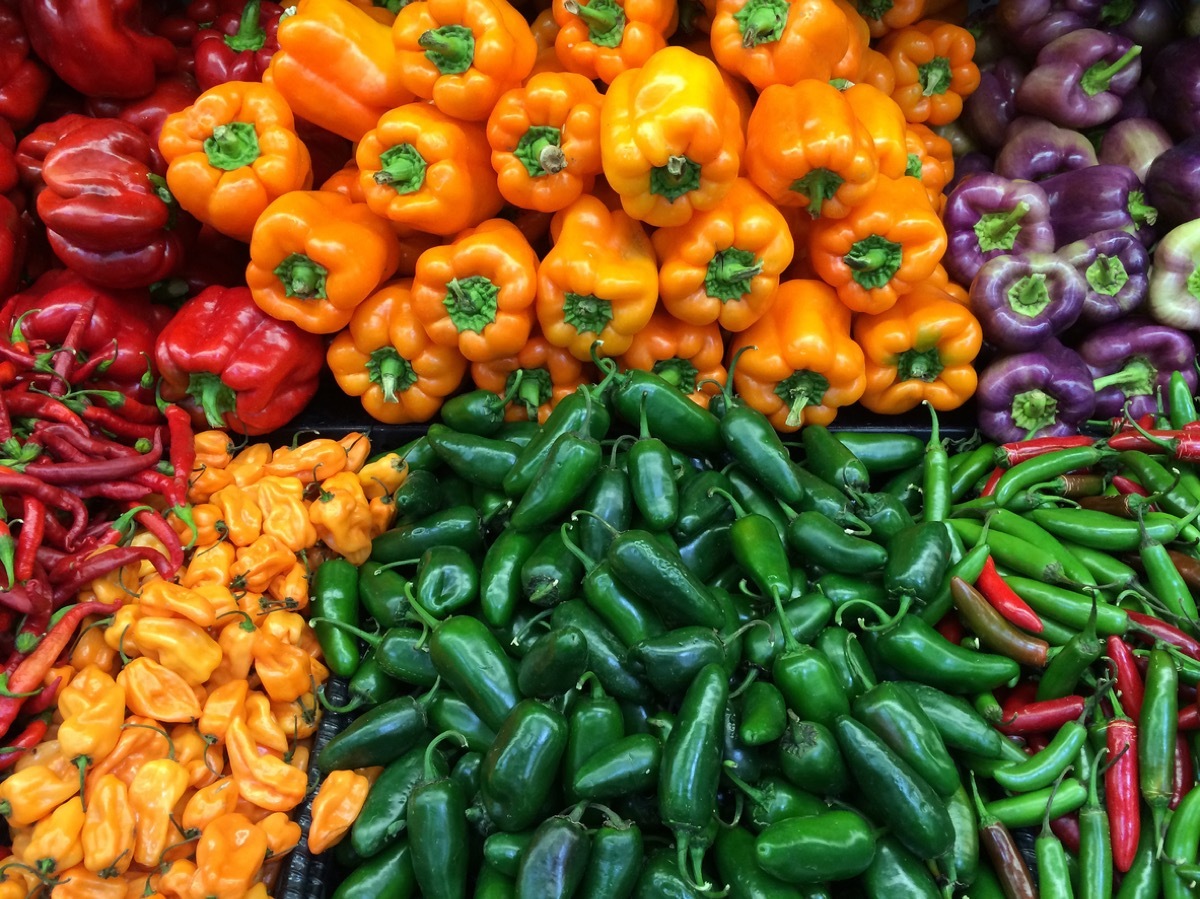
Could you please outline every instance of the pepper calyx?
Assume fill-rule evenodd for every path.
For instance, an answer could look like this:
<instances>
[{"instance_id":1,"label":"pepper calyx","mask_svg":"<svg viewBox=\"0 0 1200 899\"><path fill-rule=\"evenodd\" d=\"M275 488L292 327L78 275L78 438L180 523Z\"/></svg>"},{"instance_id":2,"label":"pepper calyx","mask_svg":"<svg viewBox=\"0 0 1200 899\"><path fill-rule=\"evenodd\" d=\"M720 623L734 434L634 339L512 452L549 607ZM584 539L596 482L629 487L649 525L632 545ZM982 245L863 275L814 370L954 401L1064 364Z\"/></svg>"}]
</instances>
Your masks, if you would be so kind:
<instances>
[{"instance_id":1,"label":"pepper calyx","mask_svg":"<svg viewBox=\"0 0 1200 899\"><path fill-rule=\"evenodd\" d=\"M452 278L446 285L446 295L442 302L448 313L449 317L459 332L470 331L480 333L490 324L495 323L497 314L499 287L485 277L476 275L464 279Z\"/></svg>"},{"instance_id":2,"label":"pepper calyx","mask_svg":"<svg viewBox=\"0 0 1200 899\"><path fill-rule=\"evenodd\" d=\"M283 284L286 297L307 300L315 299L322 300L326 299L326 281L328 270L304 254L293 253L288 256L275 268L274 273Z\"/></svg>"},{"instance_id":3,"label":"pepper calyx","mask_svg":"<svg viewBox=\"0 0 1200 899\"><path fill-rule=\"evenodd\" d=\"M1011 406L1011 414L1014 425L1032 435L1038 431L1057 423L1057 398L1037 388L1014 395Z\"/></svg>"},{"instance_id":4,"label":"pepper calyx","mask_svg":"<svg viewBox=\"0 0 1200 899\"><path fill-rule=\"evenodd\" d=\"M902 246L879 235L873 234L856 242L842 259L851 270L854 281L866 289L880 288L887 284L899 269L903 261L903 253Z\"/></svg>"},{"instance_id":5,"label":"pepper calyx","mask_svg":"<svg viewBox=\"0 0 1200 899\"><path fill-rule=\"evenodd\" d=\"M708 296L727 302L740 299L750 293L752 279L761 273L763 265L752 252L735 247L730 247L715 254L708 264L705 279L705 289Z\"/></svg>"},{"instance_id":6,"label":"pepper calyx","mask_svg":"<svg viewBox=\"0 0 1200 899\"><path fill-rule=\"evenodd\" d=\"M905 351L898 356L896 365L899 381L916 380L931 383L936 380L944 369L944 365L936 346L923 351L913 348Z\"/></svg>"},{"instance_id":7,"label":"pepper calyx","mask_svg":"<svg viewBox=\"0 0 1200 899\"><path fill-rule=\"evenodd\" d=\"M366 369L371 382L380 385L386 403L397 403L397 392L403 392L417 382L418 378L410 363L402 357L393 346L384 346L373 351L366 364Z\"/></svg>"},{"instance_id":8,"label":"pepper calyx","mask_svg":"<svg viewBox=\"0 0 1200 899\"><path fill-rule=\"evenodd\" d=\"M761 44L779 41L788 21L790 6L785 0L748 0L733 17L741 32L743 47L750 49Z\"/></svg>"},{"instance_id":9,"label":"pepper calyx","mask_svg":"<svg viewBox=\"0 0 1200 899\"><path fill-rule=\"evenodd\" d=\"M251 123L239 121L215 126L210 137L203 142L203 148L209 163L212 167L224 171L233 171L250 165L260 157L261 152L256 131Z\"/></svg>"},{"instance_id":10,"label":"pepper calyx","mask_svg":"<svg viewBox=\"0 0 1200 899\"><path fill-rule=\"evenodd\" d=\"M844 178L826 168L816 168L794 181L790 186L790 190L800 194L808 199L807 210L812 218L819 218L825 201L832 198L844 183Z\"/></svg>"},{"instance_id":11,"label":"pepper calyx","mask_svg":"<svg viewBox=\"0 0 1200 899\"><path fill-rule=\"evenodd\" d=\"M188 395L192 397L203 412L209 426L213 428L226 428L226 416L236 412L237 398L235 391L216 374L209 372L197 372L190 375L187 390Z\"/></svg>"},{"instance_id":12,"label":"pepper calyx","mask_svg":"<svg viewBox=\"0 0 1200 899\"><path fill-rule=\"evenodd\" d=\"M376 184L392 186L398 194L404 195L420 190L424 183L427 165L425 160L414 145L406 143L391 147L380 154L381 169L372 176Z\"/></svg>"},{"instance_id":13,"label":"pepper calyx","mask_svg":"<svg viewBox=\"0 0 1200 899\"><path fill-rule=\"evenodd\" d=\"M1030 318L1035 318L1051 304L1051 297L1046 284L1046 276L1042 273L1034 273L1019 279L1009 287L1006 294L1009 306L1017 314Z\"/></svg>"},{"instance_id":14,"label":"pepper calyx","mask_svg":"<svg viewBox=\"0 0 1200 899\"><path fill-rule=\"evenodd\" d=\"M475 48L475 37L470 28L462 25L446 25L423 32L418 39L418 43L425 51L425 57L444 75L455 75L465 73L473 63Z\"/></svg>"},{"instance_id":15,"label":"pepper calyx","mask_svg":"<svg viewBox=\"0 0 1200 899\"><path fill-rule=\"evenodd\" d=\"M673 202L680 197L700 187L701 165L682 155L672 155L665 165L652 168L650 175L650 192Z\"/></svg>"},{"instance_id":16,"label":"pepper calyx","mask_svg":"<svg viewBox=\"0 0 1200 899\"><path fill-rule=\"evenodd\" d=\"M789 427L798 427L802 422L802 414L805 407L822 405L824 396L830 385L826 377L818 372L807 370L797 371L776 385L775 392L789 407L789 412L785 422Z\"/></svg>"},{"instance_id":17,"label":"pepper calyx","mask_svg":"<svg viewBox=\"0 0 1200 899\"><path fill-rule=\"evenodd\" d=\"M612 302L592 295L583 295L567 292L564 296L563 311L563 318L566 323L572 325L580 333L600 333L613 318Z\"/></svg>"},{"instance_id":18,"label":"pepper calyx","mask_svg":"<svg viewBox=\"0 0 1200 899\"><path fill-rule=\"evenodd\" d=\"M1011 251L1022 228L1021 222L1031 209L1026 201L1020 201L1011 210L986 213L980 216L973 228L977 237L980 250L985 253L998 250Z\"/></svg>"},{"instance_id":19,"label":"pepper calyx","mask_svg":"<svg viewBox=\"0 0 1200 899\"><path fill-rule=\"evenodd\" d=\"M1114 296L1119 293L1129 280L1128 272L1119 257L1100 254L1085 270L1085 279L1095 292L1108 296Z\"/></svg>"}]
</instances>

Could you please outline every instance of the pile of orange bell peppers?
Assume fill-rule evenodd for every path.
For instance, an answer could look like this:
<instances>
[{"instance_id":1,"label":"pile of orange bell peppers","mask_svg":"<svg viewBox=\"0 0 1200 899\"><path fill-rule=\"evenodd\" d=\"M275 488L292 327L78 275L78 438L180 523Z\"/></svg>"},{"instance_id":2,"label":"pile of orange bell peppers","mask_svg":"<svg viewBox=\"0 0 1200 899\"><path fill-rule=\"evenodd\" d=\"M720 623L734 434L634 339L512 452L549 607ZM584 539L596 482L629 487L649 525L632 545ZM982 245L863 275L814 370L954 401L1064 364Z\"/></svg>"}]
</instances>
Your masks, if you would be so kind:
<instances>
[{"instance_id":1,"label":"pile of orange bell peppers","mask_svg":"<svg viewBox=\"0 0 1200 899\"><path fill-rule=\"evenodd\" d=\"M186 563L173 580L165 580L147 563L126 566L90 583L77 598L118 605L111 617L88 619L64 663L45 676L63 684L42 742L21 755L0 787L0 808L11 835L11 856L0 861L0 898L45 894L63 899L150 896L166 899L265 899L282 860L301 839L301 827L289 815L308 794L308 742L321 720L317 692L328 676L315 635L305 619L310 572L330 555L364 561L372 539L392 524L391 494L405 481L406 465L393 453L368 462L371 442L361 433L275 449L260 443L237 451L223 431L198 433L189 496L192 515L173 518L173 525L189 549ZM337 830L336 814L355 815L354 791L364 793L376 771L346 772L322 788L321 815L309 838L319 844ZM135 544L154 544L155 538L144 531L131 537Z\"/></svg>"},{"instance_id":2,"label":"pile of orange bell peppers","mask_svg":"<svg viewBox=\"0 0 1200 899\"><path fill-rule=\"evenodd\" d=\"M981 329L940 263L947 242L939 214L954 170L950 144L932 129L952 122L979 81L972 35L955 22L963 11L943 0L545 0L524 15L506 0L414 0L394 13L361 0L303 0L278 25L279 46L261 83L222 83L167 120L160 141L169 186L182 208L209 226L249 244L248 285L262 310L330 339L327 360L340 386L378 420L394 424L429 420L465 379L500 392L520 370L524 387L509 416L544 415L581 380L593 377L592 349L624 366L666 371L699 403L725 383L734 352L744 349L732 375L736 390L784 430L831 421L841 406L859 402L875 413L900 413L927 399L937 409L955 408L972 394ZM324 183L314 184L310 156L297 133L297 118L353 141L353 158Z\"/></svg>"}]
</instances>

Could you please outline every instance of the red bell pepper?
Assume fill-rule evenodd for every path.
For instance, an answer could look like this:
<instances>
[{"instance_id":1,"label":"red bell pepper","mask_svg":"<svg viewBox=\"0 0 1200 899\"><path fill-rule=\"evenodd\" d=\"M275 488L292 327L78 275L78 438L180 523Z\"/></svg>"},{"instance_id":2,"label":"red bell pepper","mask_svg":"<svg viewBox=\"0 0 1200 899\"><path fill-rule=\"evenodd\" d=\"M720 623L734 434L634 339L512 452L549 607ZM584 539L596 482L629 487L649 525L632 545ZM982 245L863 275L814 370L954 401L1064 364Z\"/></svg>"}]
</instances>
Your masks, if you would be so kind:
<instances>
[{"instance_id":1,"label":"red bell pepper","mask_svg":"<svg viewBox=\"0 0 1200 899\"><path fill-rule=\"evenodd\" d=\"M137 98L151 93L160 74L174 70L177 64L176 49L168 39L151 34L144 25L140 0L20 0L20 9L33 47L39 57L68 85L86 96Z\"/></svg>"},{"instance_id":2,"label":"red bell pepper","mask_svg":"<svg viewBox=\"0 0 1200 899\"><path fill-rule=\"evenodd\" d=\"M15 157L16 139L12 129L4 119L0 119L0 296L6 296L14 290L22 270L28 241L28 222L20 215L24 204L22 192L18 190L19 175Z\"/></svg>"},{"instance_id":3,"label":"red bell pepper","mask_svg":"<svg viewBox=\"0 0 1200 899\"><path fill-rule=\"evenodd\" d=\"M306 333L291 323L274 319L259 309L246 287L210 287L183 305L159 335L155 348L155 360L162 378L161 396L187 408L197 426L224 427L242 434L261 435L280 428L300 412L316 392L318 377L325 360L321 336Z\"/></svg>"},{"instance_id":4,"label":"red bell pepper","mask_svg":"<svg viewBox=\"0 0 1200 899\"><path fill-rule=\"evenodd\" d=\"M155 163L152 170L161 175L167 166L158 148L158 139L164 122L167 116L183 110L193 104L201 92L193 76L182 72L161 79L152 93L145 97L130 101L107 98L93 98L88 100L86 107L88 114L94 117L119 119L133 126L147 135L150 141Z\"/></svg>"},{"instance_id":5,"label":"red bell pepper","mask_svg":"<svg viewBox=\"0 0 1200 899\"><path fill-rule=\"evenodd\" d=\"M15 5L0 2L0 116L15 128L23 128L34 119L50 86L50 76L46 68L30 55L30 45L24 24Z\"/></svg>"},{"instance_id":6,"label":"red bell pepper","mask_svg":"<svg viewBox=\"0 0 1200 899\"><path fill-rule=\"evenodd\" d=\"M94 119L65 135L45 156L41 175L46 187L37 197L37 214L46 227L48 240L56 256L68 267L101 286L123 288L146 286L170 276L182 265L187 221L166 187L165 181L153 170L154 160L149 138L129 124L114 119Z\"/></svg>"},{"instance_id":7,"label":"red bell pepper","mask_svg":"<svg viewBox=\"0 0 1200 899\"><path fill-rule=\"evenodd\" d=\"M46 155L68 134L92 121L88 116L75 113L68 113L60 117L43 122L21 139L16 148L15 157L20 182L31 192L31 202L44 187L42 172Z\"/></svg>"},{"instance_id":8,"label":"red bell pepper","mask_svg":"<svg viewBox=\"0 0 1200 899\"><path fill-rule=\"evenodd\" d=\"M247 0L241 11L234 13L226 12L218 16L209 28L200 31L193 40L196 78L202 90L207 90L219 84L231 81L261 81L262 75L279 46L276 31L285 8L268 0Z\"/></svg>"}]
</instances>

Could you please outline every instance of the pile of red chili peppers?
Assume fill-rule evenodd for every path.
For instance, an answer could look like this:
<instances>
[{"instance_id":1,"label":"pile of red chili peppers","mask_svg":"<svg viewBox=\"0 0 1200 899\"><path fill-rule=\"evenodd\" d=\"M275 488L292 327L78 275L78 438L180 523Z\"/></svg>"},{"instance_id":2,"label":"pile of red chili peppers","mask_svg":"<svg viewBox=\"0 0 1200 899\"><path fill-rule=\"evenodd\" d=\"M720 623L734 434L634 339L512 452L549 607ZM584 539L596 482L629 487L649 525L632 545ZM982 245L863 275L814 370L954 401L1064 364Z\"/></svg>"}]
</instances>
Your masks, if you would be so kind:
<instances>
[{"instance_id":1,"label":"pile of red chili peppers","mask_svg":"<svg viewBox=\"0 0 1200 899\"><path fill-rule=\"evenodd\" d=\"M184 550L166 515L187 516L187 482L195 454L190 416L177 406L156 403L146 363L154 331L133 326L139 308L117 310L110 299L65 271L52 290L27 293L0 312L0 651L4 657L0 701L0 771L13 765L23 749L36 744L47 725L41 713L52 707L60 683L43 681L86 615L113 609L102 603L87 602L67 606L89 582L132 562L148 562L163 578L171 578L183 563ZM145 536L130 545L135 525ZM17 720L26 722L15 739Z\"/></svg>"}]
</instances>

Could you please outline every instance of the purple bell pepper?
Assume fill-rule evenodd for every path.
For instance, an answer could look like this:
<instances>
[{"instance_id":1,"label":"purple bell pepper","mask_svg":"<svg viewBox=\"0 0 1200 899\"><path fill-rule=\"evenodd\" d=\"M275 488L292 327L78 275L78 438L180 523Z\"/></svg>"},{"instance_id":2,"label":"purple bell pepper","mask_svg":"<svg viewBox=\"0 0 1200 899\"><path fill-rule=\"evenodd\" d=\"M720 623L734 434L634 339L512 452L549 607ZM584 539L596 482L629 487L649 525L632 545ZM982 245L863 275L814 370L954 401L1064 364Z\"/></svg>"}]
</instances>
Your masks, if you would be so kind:
<instances>
[{"instance_id":1,"label":"purple bell pepper","mask_svg":"<svg viewBox=\"0 0 1200 899\"><path fill-rule=\"evenodd\" d=\"M1005 57L997 62L992 68L981 73L979 87L965 100L961 120L965 127L982 146L993 152L1004 144L1008 127L1017 116L1015 101L1016 92L1027 70L1023 62L1014 57Z\"/></svg>"},{"instance_id":2,"label":"purple bell pepper","mask_svg":"<svg viewBox=\"0 0 1200 899\"><path fill-rule=\"evenodd\" d=\"M1200 134L1187 139L1159 155L1150 166L1145 181L1147 198L1158 211L1160 230L1165 231L1200 217Z\"/></svg>"},{"instance_id":3,"label":"purple bell pepper","mask_svg":"<svg viewBox=\"0 0 1200 899\"><path fill-rule=\"evenodd\" d=\"M980 376L976 396L980 427L986 438L997 443L1011 442L1028 438L1073 435L1092 416L1095 405L1095 392L1090 371L1080 356L1054 339L1050 339L1037 350L995 359Z\"/></svg>"},{"instance_id":4,"label":"purple bell pepper","mask_svg":"<svg viewBox=\"0 0 1200 899\"><path fill-rule=\"evenodd\" d=\"M1150 118L1129 118L1112 125L1101 139L1098 162L1102 164L1128 167L1140 178L1145 180L1147 171L1156 158L1172 147L1171 138L1159 123Z\"/></svg>"},{"instance_id":5,"label":"purple bell pepper","mask_svg":"<svg viewBox=\"0 0 1200 899\"><path fill-rule=\"evenodd\" d=\"M1101 28L1114 31L1142 47L1144 59L1153 59L1161 49L1177 36L1178 15L1169 0L1109 0L1102 9L1099 24Z\"/></svg>"},{"instance_id":6,"label":"purple bell pepper","mask_svg":"<svg viewBox=\"0 0 1200 899\"><path fill-rule=\"evenodd\" d=\"M1163 237L1155 251L1153 271L1149 288L1149 313L1158 322L1175 327L1190 330L1200 329L1200 219L1177 227Z\"/></svg>"},{"instance_id":7,"label":"purple bell pepper","mask_svg":"<svg viewBox=\"0 0 1200 899\"><path fill-rule=\"evenodd\" d=\"M1055 247L1053 230L1049 221L1049 205L1045 192L1033 182L1008 180L997 175L978 174L962 183L949 195L943 215L949 241L942 261L953 280L961 284L970 284L986 261L1006 254L1034 252L1052 252Z\"/></svg>"},{"instance_id":8,"label":"purple bell pepper","mask_svg":"<svg viewBox=\"0 0 1200 899\"><path fill-rule=\"evenodd\" d=\"M1058 125L1075 128L1090 128L1106 123L1116 116L1121 108L1123 97L1135 87L1141 75L1140 48L1125 38L1093 29L1082 29L1060 37L1044 47L1038 54L1036 64L1019 86L1016 96L1016 107L1024 113L1043 116Z\"/></svg>"},{"instance_id":9,"label":"purple bell pepper","mask_svg":"<svg viewBox=\"0 0 1200 899\"><path fill-rule=\"evenodd\" d=\"M1003 349L1016 352L1032 350L1051 337L1057 336L1074 323L1081 313L1087 286L1083 278L1069 263L1055 255L1046 253L1031 253L1021 256L999 256L987 261L980 269L970 287L970 308L981 323L986 341Z\"/></svg>"},{"instance_id":10,"label":"purple bell pepper","mask_svg":"<svg viewBox=\"0 0 1200 899\"><path fill-rule=\"evenodd\" d=\"M978 151L971 151L955 159L954 176L950 183L946 186L945 191L950 192L956 189L961 184L973 176L981 174L992 174L994 166L994 160L985 153Z\"/></svg>"},{"instance_id":11,"label":"purple bell pepper","mask_svg":"<svg viewBox=\"0 0 1200 899\"><path fill-rule=\"evenodd\" d=\"M1081 323L1100 324L1118 319L1140 306L1146 298L1149 281L1150 258L1147 250L1136 237L1122 230L1101 231L1083 240L1066 245L1059 250L1059 255L1070 263L1083 277L1088 287L1080 317Z\"/></svg>"},{"instance_id":12,"label":"purple bell pepper","mask_svg":"<svg viewBox=\"0 0 1200 899\"><path fill-rule=\"evenodd\" d=\"M1151 100L1152 112L1176 139L1182 139L1200 133L1200 37L1192 37L1171 43L1158 54L1151 68L1151 75L1155 90Z\"/></svg>"},{"instance_id":13,"label":"purple bell pepper","mask_svg":"<svg viewBox=\"0 0 1200 899\"><path fill-rule=\"evenodd\" d=\"M1144 79L1123 97L1120 109L1110 122L1110 125L1132 118L1146 119L1151 117L1150 106L1145 86L1147 81Z\"/></svg>"},{"instance_id":14,"label":"purple bell pepper","mask_svg":"<svg viewBox=\"0 0 1200 899\"><path fill-rule=\"evenodd\" d=\"M1180 371L1194 394L1197 384L1195 365L1196 349L1191 337L1182 330L1140 318L1130 318L1111 323L1092 332L1077 349L1093 375L1096 392L1096 415L1101 418L1111 418L1120 415L1128 401L1130 417L1136 418L1157 411L1157 392L1166 390L1172 372Z\"/></svg>"},{"instance_id":15,"label":"purple bell pepper","mask_svg":"<svg viewBox=\"0 0 1200 899\"><path fill-rule=\"evenodd\" d=\"M996 21L1016 49L1028 55L1035 54L1052 41L1073 31L1093 27L1099 23L1105 0L1000 0L996 10Z\"/></svg>"},{"instance_id":16,"label":"purple bell pepper","mask_svg":"<svg viewBox=\"0 0 1200 899\"><path fill-rule=\"evenodd\" d=\"M1148 247L1154 240L1153 226L1157 218L1156 210L1147 204L1143 184L1128 167L1114 165L1098 165L1058 175L1041 183L1049 198L1052 224L1060 245L1082 239L1098 231L1120 229L1134 234Z\"/></svg>"},{"instance_id":17,"label":"purple bell pepper","mask_svg":"<svg viewBox=\"0 0 1200 899\"><path fill-rule=\"evenodd\" d=\"M1090 141L1081 133L1060 127L1043 119L1023 117L1014 121L1009 128L1006 142L996 158L996 173L1006 178L1035 181L1039 181L1062 173L1096 165L1097 161L1095 149Z\"/></svg>"}]
</instances>

